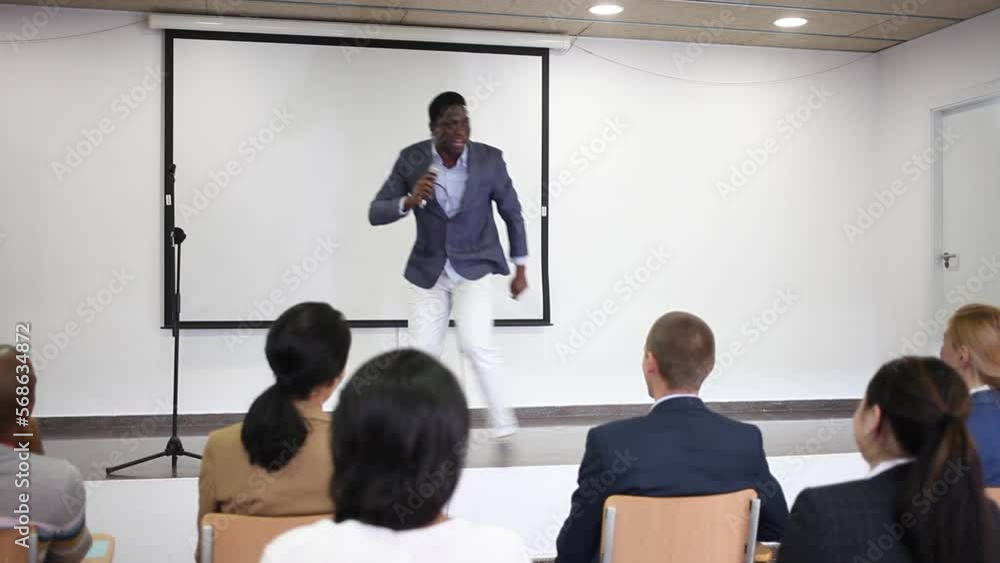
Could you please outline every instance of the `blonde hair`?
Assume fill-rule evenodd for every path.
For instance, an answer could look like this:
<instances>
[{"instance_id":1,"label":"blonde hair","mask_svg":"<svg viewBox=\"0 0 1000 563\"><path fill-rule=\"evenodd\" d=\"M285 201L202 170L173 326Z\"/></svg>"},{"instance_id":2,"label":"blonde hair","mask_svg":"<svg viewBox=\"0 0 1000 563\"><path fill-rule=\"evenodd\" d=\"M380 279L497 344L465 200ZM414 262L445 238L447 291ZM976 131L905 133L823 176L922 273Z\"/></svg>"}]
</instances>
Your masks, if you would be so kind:
<instances>
[{"instance_id":1,"label":"blonde hair","mask_svg":"<svg viewBox=\"0 0 1000 563\"><path fill-rule=\"evenodd\" d=\"M972 366L984 383L996 389L1000 389L1000 308L986 304L969 304L958 309L949 321L948 330L952 342L955 347L965 346L970 352Z\"/></svg>"}]
</instances>

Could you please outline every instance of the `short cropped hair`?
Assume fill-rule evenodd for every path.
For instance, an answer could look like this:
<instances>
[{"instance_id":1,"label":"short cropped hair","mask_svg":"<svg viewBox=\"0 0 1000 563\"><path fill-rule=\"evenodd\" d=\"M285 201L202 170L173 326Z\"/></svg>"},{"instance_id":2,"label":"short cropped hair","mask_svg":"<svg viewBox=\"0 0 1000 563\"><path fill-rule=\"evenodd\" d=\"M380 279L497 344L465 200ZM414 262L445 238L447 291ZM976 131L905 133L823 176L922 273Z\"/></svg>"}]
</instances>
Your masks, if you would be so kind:
<instances>
[{"instance_id":1,"label":"short cropped hair","mask_svg":"<svg viewBox=\"0 0 1000 563\"><path fill-rule=\"evenodd\" d=\"M422 352L406 349L385 353L370 360L352 375L353 384L342 392L332 420L332 452L335 470L331 491L337 522L352 520L394 530L416 529L432 523L441 513L456 488L464 463L470 424L467 401L455 376L437 360Z\"/></svg>"},{"instance_id":2,"label":"short cropped hair","mask_svg":"<svg viewBox=\"0 0 1000 563\"><path fill-rule=\"evenodd\" d=\"M4 413L0 421L0 432L7 436L15 427L16 418L28 418L28 416L20 417L19 412L26 412L29 416L35 405L35 391L36 379L32 363L24 354L18 353L15 347L8 344L0 344L0 412ZM27 360L22 363L21 359Z\"/></svg>"},{"instance_id":3,"label":"short cropped hair","mask_svg":"<svg viewBox=\"0 0 1000 563\"><path fill-rule=\"evenodd\" d=\"M651 353L663 377L671 389L699 389L714 367L715 361L715 339L710 327L700 318L692 314L684 312L670 312L660 317L652 326L647 336L646 351Z\"/></svg>"},{"instance_id":4,"label":"short cropped hair","mask_svg":"<svg viewBox=\"0 0 1000 563\"><path fill-rule=\"evenodd\" d=\"M430 121L432 125L450 108L454 106L466 106L466 99L461 94L452 91L448 91L440 94L433 99L428 110Z\"/></svg>"}]
</instances>

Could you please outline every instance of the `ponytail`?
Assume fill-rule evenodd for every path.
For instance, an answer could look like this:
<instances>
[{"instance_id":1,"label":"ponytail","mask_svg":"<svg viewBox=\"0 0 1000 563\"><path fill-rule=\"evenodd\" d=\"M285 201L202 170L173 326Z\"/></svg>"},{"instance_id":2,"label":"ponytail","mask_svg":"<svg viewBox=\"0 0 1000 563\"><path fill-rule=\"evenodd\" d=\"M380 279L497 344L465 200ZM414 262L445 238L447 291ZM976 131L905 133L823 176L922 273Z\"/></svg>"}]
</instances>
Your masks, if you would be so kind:
<instances>
[{"instance_id":1,"label":"ponytail","mask_svg":"<svg viewBox=\"0 0 1000 563\"><path fill-rule=\"evenodd\" d=\"M993 529L992 517L985 492L980 459L965 423L971 408L971 401L967 387L957 372L937 358L905 357L885 364L873 378L866 393L866 404L879 406L894 437L906 454L916 457L897 503L897 521L907 527L902 539L915 563L989 563Z\"/></svg>"},{"instance_id":2,"label":"ponytail","mask_svg":"<svg viewBox=\"0 0 1000 563\"><path fill-rule=\"evenodd\" d=\"M956 561L964 563L986 563L990 560L988 550L990 546L990 514L984 490L979 458L963 419L946 413L931 431L932 435L918 454L900 500L899 521L906 522L913 516L916 523L903 538L916 563L938 563L946 561Z\"/></svg>"},{"instance_id":3,"label":"ponytail","mask_svg":"<svg viewBox=\"0 0 1000 563\"><path fill-rule=\"evenodd\" d=\"M276 385L272 385L253 402L244 420L241 433L241 440L252 464L264 468L270 472L280 470L292 460L304 442L308 434L308 428L305 420L294 404L291 396Z\"/></svg>"},{"instance_id":4,"label":"ponytail","mask_svg":"<svg viewBox=\"0 0 1000 563\"><path fill-rule=\"evenodd\" d=\"M308 401L317 388L333 385L344 370L351 342L350 330L343 315L326 303L304 302L291 307L275 320L268 333L264 352L277 382L269 388L254 401L245 417L241 434L241 440L252 464L273 472L285 467L295 456L303 445L309 433L309 425L295 404L300 401Z\"/></svg>"}]
</instances>

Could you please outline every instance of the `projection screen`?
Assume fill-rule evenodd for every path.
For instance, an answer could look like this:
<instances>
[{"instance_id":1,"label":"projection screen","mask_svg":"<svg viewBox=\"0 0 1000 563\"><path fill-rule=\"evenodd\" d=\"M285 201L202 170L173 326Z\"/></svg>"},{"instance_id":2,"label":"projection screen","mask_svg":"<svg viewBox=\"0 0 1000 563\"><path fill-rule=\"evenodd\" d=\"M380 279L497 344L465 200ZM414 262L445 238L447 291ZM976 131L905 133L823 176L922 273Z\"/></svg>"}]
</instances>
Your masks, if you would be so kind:
<instances>
[{"instance_id":1,"label":"projection screen","mask_svg":"<svg viewBox=\"0 0 1000 563\"><path fill-rule=\"evenodd\" d=\"M429 139L428 106L435 95L450 89L464 94L468 104L472 139L501 149L522 205L528 236L528 291L517 300L509 298L509 277L493 276L497 325L548 324L546 169L547 165L547 50L535 49L176 31L168 31L165 163L177 166L173 182L168 175L164 208L164 325L173 319L174 251L170 237L174 226L184 229L181 270L181 326L208 328L266 326L292 303L314 300L328 302L345 313L354 326L405 326L412 287L402 275L416 232L412 214L388 226L373 227L368 223L368 207L403 147ZM505 255L509 258L506 226L495 212Z\"/></svg>"}]
</instances>

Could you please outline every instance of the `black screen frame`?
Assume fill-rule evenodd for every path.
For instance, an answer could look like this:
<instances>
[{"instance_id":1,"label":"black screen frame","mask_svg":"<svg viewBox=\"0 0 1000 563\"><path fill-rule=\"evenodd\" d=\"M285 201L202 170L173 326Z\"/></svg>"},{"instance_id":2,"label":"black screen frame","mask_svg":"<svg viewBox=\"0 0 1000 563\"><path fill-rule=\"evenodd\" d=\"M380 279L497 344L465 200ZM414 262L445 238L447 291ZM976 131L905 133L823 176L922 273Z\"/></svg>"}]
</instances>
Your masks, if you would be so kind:
<instances>
[{"instance_id":1,"label":"black screen frame","mask_svg":"<svg viewBox=\"0 0 1000 563\"><path fill-rule=\"evenodd\" d=\"M174 263L175 249L172 243L172 233L176 223L175 219L174 192L171 171L173 163L173 123L174 101L173 97L174 39L286 43L298 44L443 51L535 56L540 58L542 74L541 109L541 245L540 251L541 264L542 318L508 319L494 319L494 325L504 327L525 327L552 326L548 266L548 220L550 211L548 194L549 146L549 50L543 48L385 40L376 40L359 37L328 37L166 29L164 37L164 129L163 266L163 329L172 328L175 323L174 292L175 274ZM219 321L180 321L177 328L198 329L269 328L273 322L269 320ZM406 319L347 319L351 328L395 328L408 326Z\"/></svg>"}]
</instances>

